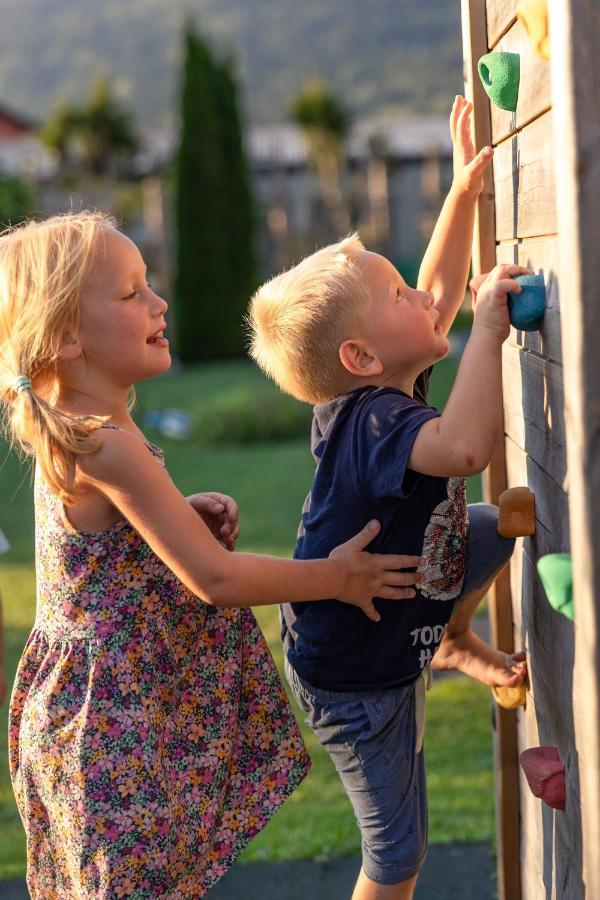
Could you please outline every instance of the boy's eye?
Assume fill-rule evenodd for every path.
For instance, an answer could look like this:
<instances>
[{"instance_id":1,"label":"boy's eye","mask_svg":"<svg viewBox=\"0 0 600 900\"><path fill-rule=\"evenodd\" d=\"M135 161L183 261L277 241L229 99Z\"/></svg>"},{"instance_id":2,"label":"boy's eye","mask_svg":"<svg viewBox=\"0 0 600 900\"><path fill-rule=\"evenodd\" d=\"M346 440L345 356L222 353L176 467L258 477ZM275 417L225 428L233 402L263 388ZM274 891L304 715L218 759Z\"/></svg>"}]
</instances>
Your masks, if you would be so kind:
<instances>
[{"instance_id":1,"label":"boy's eye","mask_svg":"<svg viewBox=\"0 0 600 900\"><path fill-rule=\"evenodd\" d=\"M397 290L397 299L405 299L405 295L400 287Z\"/></svg>"}]
</instances>

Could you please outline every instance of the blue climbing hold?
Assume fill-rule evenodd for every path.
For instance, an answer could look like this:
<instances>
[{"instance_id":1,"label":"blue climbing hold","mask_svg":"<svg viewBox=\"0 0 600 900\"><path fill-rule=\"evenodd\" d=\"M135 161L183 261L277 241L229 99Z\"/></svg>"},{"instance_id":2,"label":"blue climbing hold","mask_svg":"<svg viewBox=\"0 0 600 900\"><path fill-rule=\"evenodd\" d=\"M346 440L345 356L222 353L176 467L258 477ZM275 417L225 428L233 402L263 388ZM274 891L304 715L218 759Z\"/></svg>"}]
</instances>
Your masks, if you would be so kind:
<instances>
[{"instance_id":1,"label":"blue climbing hold","mask_svg":"<svg viewBox=\"0 0 600 900\"><path fill-rule=\"evenodd\" d=\"M543 275L520 275L513 279L521 285L522 289L520 293L508 293L508 300L510 323L517 329L525 331L532 331L539 330L543 317L546 303L546 295Z\"/></svg>"}]
</instances>

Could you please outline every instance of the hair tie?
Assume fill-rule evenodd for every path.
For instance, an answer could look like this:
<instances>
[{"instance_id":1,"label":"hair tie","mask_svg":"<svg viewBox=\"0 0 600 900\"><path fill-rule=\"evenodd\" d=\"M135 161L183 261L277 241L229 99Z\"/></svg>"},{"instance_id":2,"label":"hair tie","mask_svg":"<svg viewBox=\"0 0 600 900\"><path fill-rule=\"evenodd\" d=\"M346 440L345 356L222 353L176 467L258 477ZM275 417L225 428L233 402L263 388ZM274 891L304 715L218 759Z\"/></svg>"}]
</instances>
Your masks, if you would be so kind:
<instances>
[{"instance_id":1,"label":"hair tie","mask_svg":"<svg viewBox=\"0 0 600 900\"><path fill-rule=\"evenodd\" d=\"M12 386L14 391L17 393L19 393L25 390L31 389L32 383L28 376L21 375L17 377Z\"/></svg>"}]
</instances>

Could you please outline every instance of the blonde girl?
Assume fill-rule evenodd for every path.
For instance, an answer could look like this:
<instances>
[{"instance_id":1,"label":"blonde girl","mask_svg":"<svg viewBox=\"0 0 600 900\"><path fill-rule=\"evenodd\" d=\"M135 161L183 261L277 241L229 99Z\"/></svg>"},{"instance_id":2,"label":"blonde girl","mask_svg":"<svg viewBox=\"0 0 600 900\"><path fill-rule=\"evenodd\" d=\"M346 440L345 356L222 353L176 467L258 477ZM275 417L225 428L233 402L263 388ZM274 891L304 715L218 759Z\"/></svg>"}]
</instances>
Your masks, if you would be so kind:
<instances>
[{"instance_id":1,"label":"blonde girl","mask_svg":"<svg viewBox=\"0 0 600 900\"><path fill-rule=\"evenodd\" d=\"M267 648L249 606L336 597L377 619L372 597L400 599L413 595L414 573L397 571L420 564L417 556L375 556L363 551L379 530L374 522L324 560L298 561L232 552L238 531L236 503L224 495L196 495L186 500L170 480L160 449L147 441L130 416L132 384L165 371L171 364L164 317L168 306L147 284L145 264L137 248L105 215L85 212L29 222L0 235L0 397L13 441L35 459L37 608L35 623L19 664L10 706L10 765L15 795L27 835L28 885L32 898L201 898L302 779L310 763Z\"/></svg>"}]
</instances>

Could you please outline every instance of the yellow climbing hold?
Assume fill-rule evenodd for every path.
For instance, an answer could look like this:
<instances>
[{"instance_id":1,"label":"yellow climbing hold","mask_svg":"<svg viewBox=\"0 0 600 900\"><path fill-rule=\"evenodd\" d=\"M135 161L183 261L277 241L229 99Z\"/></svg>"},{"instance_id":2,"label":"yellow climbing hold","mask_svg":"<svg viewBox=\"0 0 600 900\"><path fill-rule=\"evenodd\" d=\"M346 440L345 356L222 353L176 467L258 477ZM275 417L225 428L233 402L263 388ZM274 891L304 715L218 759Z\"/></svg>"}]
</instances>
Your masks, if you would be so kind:
<instances>
[{"instance_id":1,"label":"yellow climbing hold","mask_svg":"<svg viewBox=\"0 0 600 900\"><path fill-rule=\"evenodd\" d=\"M513 709L525 705L527 692L526 685L524 684L515 687L503 686L492 686L492 693L498 705L506 709Z\"/></svg>"},{"instance_id":2,"label":"yellow climbing hold","mask_svg":"<svg viewBox=\"0 0 600 900\"><path fill-rule=\"evenodd\" d=\"M526 30L531 44L535 52L542 58L546 60L550 59L547 0L520 0L517 6L516 13Z\"/></svg>"}]
</instances>

